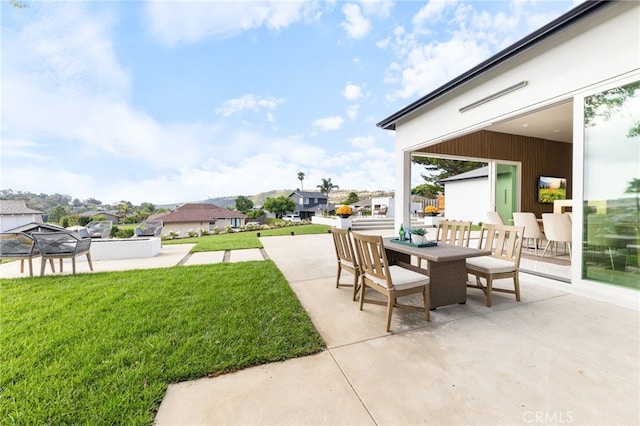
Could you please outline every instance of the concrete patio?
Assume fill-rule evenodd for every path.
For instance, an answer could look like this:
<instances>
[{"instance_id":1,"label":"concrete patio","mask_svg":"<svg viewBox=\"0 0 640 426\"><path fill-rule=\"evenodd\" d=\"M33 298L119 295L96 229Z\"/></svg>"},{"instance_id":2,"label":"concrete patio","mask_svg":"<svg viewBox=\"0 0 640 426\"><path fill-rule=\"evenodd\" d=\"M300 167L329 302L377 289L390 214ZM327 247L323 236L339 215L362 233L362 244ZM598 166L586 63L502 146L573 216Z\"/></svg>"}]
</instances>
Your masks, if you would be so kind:
<instances>
[{"instance_id":1,"label":"concrete patio","mask_svg":"<svg viewBox=\"0 0 640 426\"><path fill-rule=\"evenodd\" d=\"M542 424L621 425L640 424L640 373L639 312L571 293L571 285L522 274L522 302L516 302L511 295L496 294L493 308L486 308L482 293L470 289L467 304L440 308L432 313L432 321L427 324L419 313L394 311L391 334L384 332L384 307L369 305L362 311L351 301L349 288L335 289L335 258L330 234L262 238L266 254L278 265L326 342L327 350L316 355L256 367L226 375L171 385L157 413L156 425L252 424L333 425L377 424L382 425L411 424Z\"/></svg>"}]
</instances>

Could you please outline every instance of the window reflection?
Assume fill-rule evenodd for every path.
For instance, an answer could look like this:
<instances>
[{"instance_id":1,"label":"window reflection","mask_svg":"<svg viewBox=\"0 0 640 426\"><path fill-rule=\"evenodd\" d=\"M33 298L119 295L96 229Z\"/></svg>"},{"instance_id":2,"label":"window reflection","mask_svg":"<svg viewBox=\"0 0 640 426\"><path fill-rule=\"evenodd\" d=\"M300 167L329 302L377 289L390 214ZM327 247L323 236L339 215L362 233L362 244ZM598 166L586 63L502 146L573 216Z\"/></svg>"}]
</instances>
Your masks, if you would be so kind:
<instances>
[{"instance_id":1,"label":"window reflection","mask_svg":"<svg viewBox=\"0 0 640 426\"><path fill-rule=\"evenodd\" d=\"M584 201L585 205L584 220L583 278L640 289L640 266L639 261L640 241L640 80L585 98L584 157Z\"/></svg>"}]
</instances>

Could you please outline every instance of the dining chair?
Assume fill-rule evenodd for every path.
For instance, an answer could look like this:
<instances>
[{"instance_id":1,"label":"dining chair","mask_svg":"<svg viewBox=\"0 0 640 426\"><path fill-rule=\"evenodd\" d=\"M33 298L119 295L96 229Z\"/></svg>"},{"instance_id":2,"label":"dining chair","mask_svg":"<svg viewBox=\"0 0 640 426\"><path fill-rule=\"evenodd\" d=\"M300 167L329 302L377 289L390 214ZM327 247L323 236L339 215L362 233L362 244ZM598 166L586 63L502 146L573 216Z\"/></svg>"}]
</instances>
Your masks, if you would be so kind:
<instances>
[{"instance_id":1,"label":"dining chair","mask_svg":"<svg viewBox=\"0 0 640 426\"><path fill-rule=\"evenodd\" d=\"M542 231L534 213L528 212L513 212L514 226L524 226L524 237L527 241L527 250L530 246L529 240L533 240L534 250L536 257L538 248L544 238L544 234Z\"/></svg>"},{"instance_id":2,"label":"dining chair","mask_svg":"<svg viewBox=\"0 0 640 426\"><path fill-rule=\"evenodd\" d=\"M570 217L564 213L543 213L542 215L545 237L548 241L543 252L542 257L544 257L549 247L555 247L555 254L557 257L557 251L558 243L564 243L566 252L568 246L568 254L571 259L572 226L572 222Z\"/></svg>"},{"instance_id":3,"label":"dining chair","mask_svg":"<svg viewBox=\"0 0 640 426\"><path fill-rule=\"evenodd\" d=\"M524 230L523 226L514 226L487 224L483 224L478 245L478 249L491 251L491 255L470 258L466 259L467 273L476 277L476 284L466 284L471 288L477 288L483 291L486 297L486 307L492 307L492 291L514 294L516 301L520 301L519 274L519 268ZM494 280L508 278L513 280L514 289L495 288L493 284ZM481 278L485 279L486 285L482 284Z\"/></svg>"},{"instance_id":4,"label":"dining chair","mask_svg":"<svg viewBox=\"0 0 640 426\"><path fill-rule=\"evenodd\" d=\"M425 273L418 272L418 268L411 269L396 265L389 265L382 237L378 235L368 235L352 233L361 270L361 289L359 310L363 310L364 302L368 303L382 305L387 307L386 326L386 332L390 331L393 308L399 308L423 312L426 320L430 321L429 277ZM423 307L399 304L397 298L418 293L422 293L423 297ZM378 300L366 298L366 288L370 288L387 297L386 302Z\"/></svg>"},{"instance_id":5,"label":"dining chair","mask_svg":"<svg viewBox=\"0 0 640 426\"><path fill-rule=\"evenodd\" d=\"M436 240L441 243L456 245L467 247L469 246L470 235L472 223L471 221L464 221L444 220L439 223Z\"/></svg>"},{"instance_id":6,"label":"dining chair","mask_svg":"<svg viewBox=\"0 0 640 426\"><path fill-rule=\"evenodd\" d=\"M331 231L333 238L336 254L338 271L337 269L336 288L343 287L353 287L352 300L355 301L360 287L360 269L354 249L351 237L351 232L347 229L342 229L333 227ZM340 283L341 273L343 269L354 275L353 283L349 284L344 283Z\"/></svg>"},{"instance_id":7,"label":"dining chair","mask_svg":"<svg viewBox=\"0 0 640 426\"><path fill-rule=\"evenodd\" d=\"M469 244L472 222L470 221L443 220L439 222L436 237L436 241L440 243L468 247ZM419 267L422 267L422 259L418 258L417 262Z\"/></svg>"},{"instance_id":8,"label":"dining chair","mask_svg":"<svg viewBox=\"0 0 640 426\"><path fill-rule=\"evenodd\" d=\"M486 223L500 225L505 225L504 221L499 213L495 211L490 211L488 212L487 213L487 219Z\"/></svg>"}]
</instances>

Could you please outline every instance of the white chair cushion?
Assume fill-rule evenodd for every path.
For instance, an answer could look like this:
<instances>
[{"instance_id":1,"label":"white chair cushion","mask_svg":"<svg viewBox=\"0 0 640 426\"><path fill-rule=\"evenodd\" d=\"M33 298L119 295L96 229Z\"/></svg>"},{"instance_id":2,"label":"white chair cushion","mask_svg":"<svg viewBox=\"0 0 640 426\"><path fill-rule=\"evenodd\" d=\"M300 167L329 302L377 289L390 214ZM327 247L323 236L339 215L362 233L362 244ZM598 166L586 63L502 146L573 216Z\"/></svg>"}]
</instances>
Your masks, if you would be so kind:
<instances>
[{"instance_id":1,"label":"white chair cushion","mask_svg":"<svg viewBox=\"0 0 640 426\"><path fill-rule=\"evenodd\" d=\"M344 266L349 267L355 269L356 269L354 263L346 260L344 259L340 259L339 262Z\"/></svg>"},{"instance_id":2,"label":"white chair cushion","mask_svg":"<svg viewBox=\"0 0 640 426\"><path fill-rule=\"evenodd\" d=\"M503 260L490 256L478 257L470 258L466 260L467 269L480 272L487 274L495 274L513 272L515 271L515 266L513 262Z\"/></svg>"},{"instance_id":3,"label":"white chair cushion","mask_svg":"<svg viewBox=\"0 0 640 426\"><path fill-rule=\"evenodd\" d=\"M400 290L407 289L429 284L430 280L428 276L396 265L394 265L389 267L391 278L396 290Z\"/></svg>"},{"instance_id":4,"label":"white chair cushion","mask_svg":"<svg viewBox=\"0 0 640 426\"><path fill-rule=\"evenodd\" d=\"M429 284L430 280L428 276L393 264L389 269L392 281L396 290L403 290ZM387 289L387 282L377 277L367 276L369 278L376 284Z\"/></svg>"}]
</instances>

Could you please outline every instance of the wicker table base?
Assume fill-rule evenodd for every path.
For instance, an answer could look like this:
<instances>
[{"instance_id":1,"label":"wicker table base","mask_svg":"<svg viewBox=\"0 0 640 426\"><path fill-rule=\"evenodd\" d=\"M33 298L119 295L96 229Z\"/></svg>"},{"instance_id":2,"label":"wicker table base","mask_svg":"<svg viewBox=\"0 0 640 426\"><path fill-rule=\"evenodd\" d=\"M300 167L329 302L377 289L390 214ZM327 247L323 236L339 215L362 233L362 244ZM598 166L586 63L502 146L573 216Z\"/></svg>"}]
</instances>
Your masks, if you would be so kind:
<instances>
[{"instance_id":1,"label":"wicker table base","mask_svg":"<svg viewBox=\"0 0 640 426\"><path fill-rule=\"evenodd\" d=\"M489 253L481 250L441 244L436 247L416 248L407 247L399 244L388 243L385 239L385 247L388 260L392 264L399 264L413 269L419 267L411 266L411 255L417 256L427 260L428 269L426 271L430 278L430 293L431 309L443 306L459 303L465 303L467 292L466 285L467 281L466 264L466 258L485 255Z\"/></svg>"}]
</instances>

